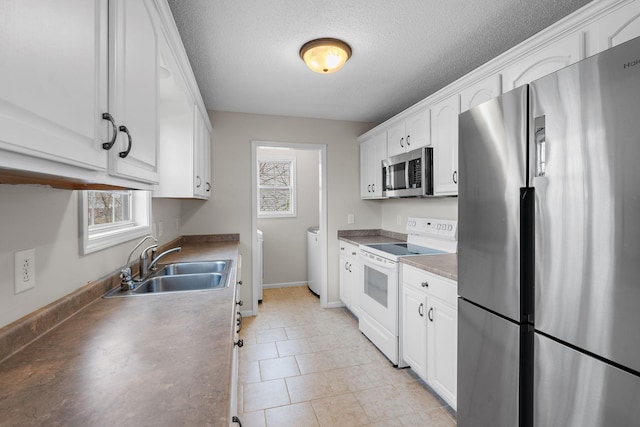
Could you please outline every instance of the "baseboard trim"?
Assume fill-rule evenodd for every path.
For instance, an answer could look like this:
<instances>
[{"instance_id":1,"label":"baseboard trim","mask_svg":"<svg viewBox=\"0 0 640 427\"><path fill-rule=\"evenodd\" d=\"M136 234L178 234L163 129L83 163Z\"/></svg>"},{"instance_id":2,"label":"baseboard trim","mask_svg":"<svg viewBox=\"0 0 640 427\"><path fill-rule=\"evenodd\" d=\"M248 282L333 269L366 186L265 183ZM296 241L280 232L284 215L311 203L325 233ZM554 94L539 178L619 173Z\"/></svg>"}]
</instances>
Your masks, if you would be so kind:
<instances>
[{"instance_id":1,"label":"baseboard trim","mask_svg":"<svg viewBox=\"0 0 640 427\"><path fill-rule=\"evenodd\" d=\"M281 283L267 284L263 284L263 289L267 289L280 288L289 287L306 286L308 282L304 281L300 281L302 282L289 282Z\"/></svg>"}]
</instances>

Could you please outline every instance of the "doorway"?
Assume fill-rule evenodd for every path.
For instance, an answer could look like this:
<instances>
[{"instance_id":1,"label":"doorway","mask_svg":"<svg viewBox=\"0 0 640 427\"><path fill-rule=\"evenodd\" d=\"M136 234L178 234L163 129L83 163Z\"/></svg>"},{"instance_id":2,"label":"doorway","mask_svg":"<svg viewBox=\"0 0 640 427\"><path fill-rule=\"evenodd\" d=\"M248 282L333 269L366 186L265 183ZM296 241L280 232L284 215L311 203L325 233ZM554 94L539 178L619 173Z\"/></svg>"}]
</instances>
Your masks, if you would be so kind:
<instances>
[{"instance_id":1,"label":"doorway","mask_svg":"<svg viewBox=\"0 0 640 427\"><path fill-rule=\"evenodd\" d=\"M317 215L308 215L309 221L317 220L317 223L303 225L305 232L296 237L298 244L301 238L305 242L303 251L306 255L306 229L310 226L319 226L318 238L319 242L321 283L319 295L321 307L326 308L327 304L327 197L326 189L327 175L327 148L326 144L309 144L266 141L251 141L252 171L251 175L252 181L252 254L258 253L259 240L258 235L259 223L265 224L265 221L274 221L276 230L278 218L264 220L258 216L259 191L258 186L258 166L259 158L264 155L276 159L283 159L292 158L296 152L315 155L317 162L313 168L317 173L318 192L311 196L318 199L306 204L314 206L317 211ZM252 259L253 307L253 315L257 315L261 281L259 268L261 260L253 255ZM298 208L305 209L305 200L309 201L308 194L303 194L296 187L296 214ZM298 281L290 281L279 285L300 285ZM266 245L269 245L268 232L264 237ZM306 282L306 277L297 279L302 279ZM311 167L306 164L305 169ZM306 256L303 261L306 265ZM307 154L304 158L310 158Z\"/></svg>"}]
</instances>

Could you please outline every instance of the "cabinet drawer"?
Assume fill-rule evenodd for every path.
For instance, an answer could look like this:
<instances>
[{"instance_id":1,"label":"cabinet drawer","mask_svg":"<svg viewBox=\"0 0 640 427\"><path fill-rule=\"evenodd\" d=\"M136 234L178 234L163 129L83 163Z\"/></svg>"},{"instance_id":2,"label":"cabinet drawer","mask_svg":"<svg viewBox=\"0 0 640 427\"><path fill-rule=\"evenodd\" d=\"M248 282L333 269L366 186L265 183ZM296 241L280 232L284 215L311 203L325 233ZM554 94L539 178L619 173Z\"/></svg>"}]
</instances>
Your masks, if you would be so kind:
<instances>
[{"instance_id":1,"label":"cabinet drawer","mask_svg":"<svg viewBox=\"0 0 640 427\"><path fill-rule=\"evenodd\" d=\"M341 257L343 255L349 257L357 257L358 255L359 250L359 246L348 243L344 241L340 241L340 253Z\"/></svg>"},{"instance_id":2,"label":"cabinet drawer","mask_svg":"<svg viewBox=\"0 0 640 427\"><path fill-rule=\"evenodd\" d=\"M457 282L429 272L407 265L403 264L402 269L402 278L403 284L423 291L430 296L436 297L453 306L457 306Z\"/></svg>"}]
</instances>

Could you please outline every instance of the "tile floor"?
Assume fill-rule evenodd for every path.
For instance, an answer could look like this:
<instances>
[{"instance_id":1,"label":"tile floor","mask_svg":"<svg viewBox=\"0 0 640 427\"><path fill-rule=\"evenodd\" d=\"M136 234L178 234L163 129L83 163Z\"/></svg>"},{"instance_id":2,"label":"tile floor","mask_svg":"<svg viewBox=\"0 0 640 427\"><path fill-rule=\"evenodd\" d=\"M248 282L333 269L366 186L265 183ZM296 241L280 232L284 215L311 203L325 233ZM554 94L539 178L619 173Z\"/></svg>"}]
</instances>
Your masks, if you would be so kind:
<instances>
[{"instance_id":1,"label":"tile floor","mask_svg":"<svg viewBox=\"0 0 640 427\"><path fill-rule=\"evenodd\" d=\"M449 407L426 389L424 384L407 369L395 369L388 361L359 331L357 321L346 309L321 309L317 298L305 287L265 289L257 317L245 318L240 335L244 342L239 354L239 412L243 427L385 426L401 426L448 427L457 425Z\"/></svg>"}]
</instances>

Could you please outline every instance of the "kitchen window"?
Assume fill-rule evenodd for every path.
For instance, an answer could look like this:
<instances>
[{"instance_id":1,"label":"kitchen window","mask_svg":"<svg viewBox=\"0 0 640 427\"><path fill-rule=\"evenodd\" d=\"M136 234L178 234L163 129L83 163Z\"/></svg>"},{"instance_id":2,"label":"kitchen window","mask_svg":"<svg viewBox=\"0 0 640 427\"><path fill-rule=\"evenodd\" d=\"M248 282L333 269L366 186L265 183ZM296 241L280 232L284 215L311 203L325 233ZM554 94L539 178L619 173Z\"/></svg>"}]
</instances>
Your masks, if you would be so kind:
<instances>
[{"instance_id":1,"label":"kitchen window","mask_svg":"<svg viewBox=\"0 0 640 427\"><path fill-rule=\"evenodd\" d=\"M151 207L150 192L146 191L123 190L119 191L79 191L79 206L82 241L81 254L87 254L107 248L151 233Z\"/></svg>"},{"instance_id":2,"label":"kitchen window","mask_svg":"<svg viewBox=\"0 0 640 427\"><path fill-rule=\"evenodd\" d=\"M258 158L258 217L296 217L295 179L296 171L295 159L280 159Z\"/></svg>"}]
</instances>

